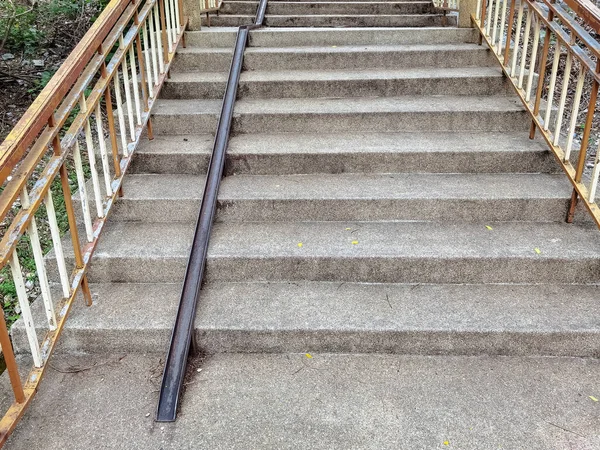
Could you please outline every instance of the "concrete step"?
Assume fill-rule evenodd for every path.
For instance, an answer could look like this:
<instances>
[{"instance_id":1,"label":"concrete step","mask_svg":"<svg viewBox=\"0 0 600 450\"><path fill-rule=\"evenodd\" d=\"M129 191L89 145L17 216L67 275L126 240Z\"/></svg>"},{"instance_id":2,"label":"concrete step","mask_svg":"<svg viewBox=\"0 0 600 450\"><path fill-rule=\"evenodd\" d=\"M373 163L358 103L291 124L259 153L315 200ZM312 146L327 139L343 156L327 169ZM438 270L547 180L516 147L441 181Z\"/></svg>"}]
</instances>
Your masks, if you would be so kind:
<instances>
[{"instance_id":1,"label":"concrete step","mask_svg":"<svg viewBox=\"0 0 600 450\"><path fill-rule=\"evenodd\" d=\"M368 45L340 46L332 45L317 47L250 47L246 49L244 59L244 69L251 71L316 70L321 70L396 69L404 69L430 67L445 68L498 67L491 52L482 46L467 43L457 44L421 45ZM227 73L231 60L231 51L224 49L207 49L191 46L185 49L179 49L174 65L174 73L183 72L208 71L212 66L214 71Z\"/></svg>"},{"instance_id":2,"label":"concrete step","mask_svg":"<svg viewBox=\"0 0 600 450\"><path fill-rule=\"evenodd\" d=\"M423 14L351 15L332 14L312 15L284 15L266 14L265 19L265 25L271 27L427 27L456 26L457 22L456 17L451 15L445 17L440 14ZM211 17L211 25L224 27L248 25L253 23L254 15L228 15L227 14Z\"/></svg>"},{"instance_id":3,"label":"concrete step","mask_svg":"<svg viewBox=\"0 0 600 450\"><path fill-rule=\"evenodd\" d=\"M234 136L229 141L225 175L241 174L274 175L314 173L382 173L421 172L438 173L557 172L559 168L542 139L529 140L526 133L354 133L340 134L329 133L317 134L284 133L274 134L250 134ZM129 173L155 173L203 175L206 171L214 139L212 135L158 136L152 141L143 140L136 151Z\"/></svg>"},{"instance_id":4,"label":"concrete step","mask_svg":"<svg viewBox=\"0 0 600 450\"><path fill-rule=\"evenodd\" d=\"M262 29L250 31L249 41L250 47L288 47L317 46L388 45L420 45L474 43L478 41L475 29L442 27L432 28L405 28L385 27L376 29L370 28L319 28L293 27L280 29L267 27ZM186 32L187 45L196 47L200 46L209 48L216 47L232 47L235 40L236 28L230 27L212 27L197 31Z\"/></svg>"},{"instance_id":5,"label":"concrete step","mask_svg":"<svg viewBox=\"0 0 600 450\"><path fill-rule=\"evenodd\" d=\"M302 280L352 282L470 283L586 283L600 281L600 244L596 238L598 230L591 226L573 226L562 223L494 222L484 223L398 222L346 222L235 223L219 223L214 226L208 258L207 281L289 281Z\"/></svg>"},{"instance_id":6,"label":"concrete step","mask_svg":"<svg viewBox=\"0 0 600 450\"><path fill-rule=\"evenodd\" d=\"M405 220L498 221L564 221L571 192L570 186L563 174L383 174L250 175L231 176L224 179L219 192L217 221L233 222L264 221L313 221L317 220L350 221ZM111 218L118 220L157 222L191 222L196 221L205 180L204 176L154 174L128 175L124 185L124 195L115 205Z\"/></svg>"},{"instance_id":7,"label":"concrete step","mask_svg":"<svg viewBox=\"0 0 600 450\"><path fill-rule=\"evenodd\" d=\"M503 131L529 130L530 121L519 99L511 96L402 96L404 97L371 98L243 99L235 103L233 133L282 132L320 132L367 131L371 132L406 131ZM153 125L157 134L202 134L214 132L221 105L221 100L163 100L156 102L153 111Z\"/></svg>"},{"instance_id":8,"label":"concrete step","mask_svg":"<svg viewBox=\"0 0 600 450\"><path fill-rule=\"evenodd\" d=\"M398 2L386 1L350 2L350 3L323 1L310 2L302 1L286 1L282 2L272 1L267 4L266 15L311 15L315 14L324 15L360 15L369 14L373 15L377 14L381 15L398 14L425 14L434 12L433 4L429 1L404 1ZM219 14L255 14L259 3L255 1L237 1L235 2L224 2Z\"/></svg>"},{"instance_id":9,"label":"concrete step","mask_svg":"<svg viewBox=\"0 0 600 450\"><path fill-rule=\"evenodd\" d=\"M573 225L561 223L499 222L470 223L432 222L276 222L216 223L213 229L207 263L207 281L290 281L303 280L351 282L443 283L589 283L600 281L600 244L597 239L597 229L592 225ZM108 226L96 251L89 274L91 282L182 282L194 228L194 223L159 223L113 222ZM65 241L66 255L72 255L69 243ZM49 265L55 264L50 254Z\"/></svg>"},{"instance_id":10,"label":"concrete step","mask_svg":"<svg viewBox=\"0 0 600 450\"><path fill-rule=\"evenodd\" d=\"M443 95L451 92L455 95L495 95L508 93L508 84L504 83L504 76L499 68L480 68L433 69L429 68L406 69L325 70L315 71L303 70L242 72L238 89L238 98L300 98L323 97L390 97L406 95ZM165 84L160 97L168 99L223 98L228 74L195 72L175 73Z\"/></svg>"},{"instance_id":11,"label":"concrete step","mask_svg":"<svg viewBox=\"0 0 600 450\"><path fill-rule=\"evenodd\" d=\"M154 424L153 419L164 356L157 348L155 353L143 355L132 352L55 357L38 394L7 444L11 450L41 449L46 447L50 435L54 447L69 450L98 448L100 435L103 448L180 449L188 448L329 450L358 448L367 450L428 449L459 449L552 450L600 448L598 424L598 404L588 397L598 395L599 360L590 358L366 355L298 354L269 355L247 354L220 354L193 361L202 371L191 370L177 422ZM76 395L66 395L65 386ZM4 392L11 392L7 383Z\"/></svg>"},{"instance_id":12,"label":"concrete step","mask_svg":"<svg viewBox=\"0 0 600 450\"><path fill-rule=\"evenodd\" d=\"M262 353L278 352L385 353L444 355L598 356L600 336L595 315L598 285L473 285L389 284L313 282L243 283L209 283L202 290L196 321L196 337L200 349L207 354L239 352ZM91 309L77 303L61 337L60 353L136 352L140 354L166 349L181 290L181 283L150 284L106 284L91 284L94 303ZM12 329L13 342L19 352L27 352L28 344L21 320ZM35 302L33 310L34 322L41 325L46 321L41 302Z\"/></svg>"},{"instance_id":13,"label":"concrete step","mask_svg":"<svg viewBox=\"0 0 600 450\"><path fill-rule=\"evenodd\" d=\"M191 71L213 73L218 72L227 75L231 64L233 53L233 45L228 48L210 48L198 47L178 48L176 56L172 64L171 75L181 72Z\"/></svg>"}]
</instances>

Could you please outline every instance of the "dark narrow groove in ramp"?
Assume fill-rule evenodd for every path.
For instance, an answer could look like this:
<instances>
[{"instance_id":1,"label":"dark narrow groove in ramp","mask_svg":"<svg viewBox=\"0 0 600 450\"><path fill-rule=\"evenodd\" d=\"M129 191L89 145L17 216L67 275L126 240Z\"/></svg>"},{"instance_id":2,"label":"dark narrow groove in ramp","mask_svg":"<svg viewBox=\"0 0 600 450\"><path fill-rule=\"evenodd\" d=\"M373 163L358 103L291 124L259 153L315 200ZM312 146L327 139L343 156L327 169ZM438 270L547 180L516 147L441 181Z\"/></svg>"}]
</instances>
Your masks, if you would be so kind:
<instances>
[{"instance_id":1,"label":"dark narrow groove in ramp","mask_svg":"<svg viewBox=\"0 0 600 450\"><path fill-rule=\"evenodd\" d=\"M244 53L247 44L249 30L262 26L268 0L260 0L254 25L238 27L235 47L220 115L198 218L176 318L167 355L161 386L156 417L157 422L175 422L180 394L187 368L187 361L193 337L195 316L202 283L210 234L215 214L218 191L222 177L240 75L242 69Z\"/></svg>"}]
</instances>

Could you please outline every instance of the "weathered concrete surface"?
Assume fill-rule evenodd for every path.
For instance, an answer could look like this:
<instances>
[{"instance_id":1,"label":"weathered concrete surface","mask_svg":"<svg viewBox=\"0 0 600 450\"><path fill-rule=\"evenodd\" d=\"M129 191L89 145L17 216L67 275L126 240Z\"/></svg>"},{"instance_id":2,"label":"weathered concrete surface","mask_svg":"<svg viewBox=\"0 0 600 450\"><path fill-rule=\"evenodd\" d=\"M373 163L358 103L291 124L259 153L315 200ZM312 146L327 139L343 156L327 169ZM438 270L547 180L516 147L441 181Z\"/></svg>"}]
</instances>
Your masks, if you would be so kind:
<instances>
[{"instance_id":1,"label":"weathered concrete surface","mask_svg":"<svg viewBox=\"0 0 600 450\"><path fill-rule=\"evenodd\" d=\"M231 136L227 154L226 175L243 174L271 175L325 173L505 173L545 173L559 171L558 166L541 139L530 140L525 133L390 133L298 133L276 134L262 133ZM130 169L131 173L154 173L203 175L207 169L208 158L214 139L213 135L157 135L153 141L141 141Z\"/></svg>"},{"instance_id":2,"label":"weathered concrete surface","mask_svg":"<svg viewBox=\"0 0 600 450\"><path fill-rule=\"evenodd\" d=\"M417 449L592 450L600 449L600 404L589 397L599 398L598 376L600 361L593 359L478 357L402 357L383 355L342 355L312 354L310 359L303 354L281 355L221 355L209 358L189 380L178 420L175 424L155 424L153 420L162 365L159 356L112 355L108 356L55 358L40 391L5 448L9 450L53 448L70 449L350 449Z\"/></svg>"},{"instance_id":3,"label":"weathered concrete surface","mask_svg":"<svg viewBox=\"0 0 600 450\"><path fill-rule=\"evenodd\" d=\"M317 70L252 71L242 73L238 90L238 98L256 98L373 97L384 97L410 95L444 95L451 91L455 95L496 95L509 93L500 69L480 67L478 68L415 68L405 69ZM226 73L195 72L174 74L165 83L161 95L164 99L221 98L224 94L227 77Z\"/></svg>"},{"instance_id":4,"label":"weathered concrete surface","mask_svg":"<svg viewBox=\"0 0 600 450\"><path fill-rule=\"evenodd\" d=\"M295 281L291 282L206 283L202 291L196 321L196 336L199 347L206 353L234 352L267 353L313 351L328 352L422 354L427 355L600 356L600 337L597 302L598 285L462 285L394 284ZM78 301L62 334L58 353L154 352L167 348L181 290L181 283L121 285L123 284L90 284L94 304L88 308ZM23 325L20 320L12 328L13 342L18 352L27 352L28 344ZM33 305L33 314L40 336L44 331L44 312L40 301Z\"/></svg>"}]
</instances>

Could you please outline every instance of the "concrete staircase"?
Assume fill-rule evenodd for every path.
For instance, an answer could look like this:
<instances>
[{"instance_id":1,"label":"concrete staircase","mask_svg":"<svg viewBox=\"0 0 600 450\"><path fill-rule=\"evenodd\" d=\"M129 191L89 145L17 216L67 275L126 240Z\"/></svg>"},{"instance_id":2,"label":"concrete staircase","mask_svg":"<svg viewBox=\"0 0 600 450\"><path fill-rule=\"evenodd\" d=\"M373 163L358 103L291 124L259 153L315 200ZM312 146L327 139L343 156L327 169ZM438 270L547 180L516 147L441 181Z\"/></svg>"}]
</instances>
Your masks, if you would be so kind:
<instances>
[{"instance_id":1,"label":"concrete staircase","mask_svg":"<svg viewBox=\"0 0 600 450\"><path fill-rule=\"evenodd\" d=\"M450 28L306 28L312 26L434 25L440 23L426 2L312 2L269 1L268 25L304 26L252 31L246 54L227 159L209 251L206 279L196 319L196 337L202 352L217 355L206 364L219 378L235 372L233 384L216 386L217 405L197 390L184 401L184 408L217 408L227 417L227 389L244 389L240 376L246 370L287 396L292 386L276 376L297 353L349 353L345 357L326 356L329 366L368 379L360 361L368 361L378 384L393 385L386 364L415 367L423 383L438 384L436 368L449 363L460 375L460 366L482 369L475 384L483 384L498 362L474 361L465 356L505 355L523 357L511 362L526 384L528 366L541 364L537 356L599 357L600 342L596 284L600 279L600 246L594 226L563 223L571 188L540 139L528 140L529 119L486 49L477 45L474 30ZM235 29L216 27L190 32L152 116L156 137L139 148L110 224L95 255L90 277L95 298L93 308L76 307L61 339L61 353L153 353L166 351L176 310L235 37ZM212 24L231 25L249 22L257 2L230 1ZM364 353L395 353L401 355L443 355L439 363L412 356L377 358ZM324 422L303 410L298 419L322 426ZM26 345L24 334L18 326L14 330L17 347ZM333 441L349 449L353 441L341 437ZM389 448L383 434L374 448ZM570 363L558 361L552 370L556 373ZM519 443L515 448L554 448Z\"/></svg>"},{"instance_id":2,"label":"concrete staircase","mask_svg":"<svg viewBox=\"0 0 600 450\"><path fill-rule=\"evenodd\" d=\"M266 26L275 27L421 27L447 25L456 26L456 16L451 15L447 17L435 10L431 1L411 0L389 1L366 0L343 2L338 0L328 1L308 1L270 0L267 6ZM211 17L211 26L238 26L252 23L258 6L258 1L236 0L225 1L218 15Z\"/></svg>"},{"instance_id":3,"label":"concrete staircase","mask_svg":"<svg viewBox=\"0 0 600 450\"><path fill-rule=\"evenodd\" d=\"M527 139L528 118L485 49L476 45L473 30L448 28L318 29L300 28L268 29L252 32L239 91L225 176L219 195L217 222L211 237L205 286L196 321L197 340L204 352L392 352L416 354L598 356L600 337L593 309L599 272L600 245L594 227L564 224L570 188L541 141ZM66 351L130 350L150 352L165 348L175 313L225 81L234 30L213 28L188 34L188 48L179 50L177 64L154 111L155 139L140 148L94 262L90 275L97 298L93 311L76 310L61 340Z\"/></svg>"}]
</instances>

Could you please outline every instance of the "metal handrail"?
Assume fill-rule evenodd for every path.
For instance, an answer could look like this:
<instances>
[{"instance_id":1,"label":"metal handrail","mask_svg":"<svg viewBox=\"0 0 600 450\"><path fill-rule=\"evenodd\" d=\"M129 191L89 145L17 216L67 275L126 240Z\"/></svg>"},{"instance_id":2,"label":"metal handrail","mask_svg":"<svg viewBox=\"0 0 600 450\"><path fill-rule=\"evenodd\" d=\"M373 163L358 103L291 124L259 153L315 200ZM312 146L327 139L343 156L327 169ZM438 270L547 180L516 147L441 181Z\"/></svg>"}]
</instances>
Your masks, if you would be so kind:
<instances>
[{"instance_id":1,"label":"metal handrail","mask_svg":"<svg viewBox=\"0 0 600 450\"><path fill-rule=\"evenodd\" d=\"M180 0L112 0L85 36L0 147L0 171L3 187L0 197L0 218L10 223L0 242L0 269L9 264L34 365L23 385L4 318L0 313L0 343L12 385L15 400L0 421L0 447L5 442L36 392L76 297L81 292L88 306L92 301L86 275L93 255L113 205L121 193L123 179L145 128L152 139L150 111L168 74L175 51L184 34L187 23ZM37 333L43 325L34 323L17 250L19 244L28 245L33 254L47 323L45 335L40 344ZM47 267L36 221L39 214L44 214L48 224L62 291L60 296L51 292ZM60 233L51 186L55 180L59 181L69 226L71 260L67 258ZM84 227L80 237L71 192L69 174L72 170L76 175ZM91 184L84 174L84 161L89 166Z\"/></svg>"},{"instance_id":2,"label":"metal handrail","mask_svg":"<svg viewBox=\"0 0 600 450\"><path fill-rule=\"evenodd\" d=\"M484 0L479 0L476 13L471 17L480 34L480 41L485 40L532 119L530 138L534 138L537 130L546 142L573 186L573 190L566 220L572 222L578 200L582 202L600 228L600 209L596 202L596 193L600 176L600 147L596 152L589 174L584 172L590 160L589 143L591 138L600 81L600 44L573 18L571 14L553 0L489 0L489 4ZM594 30L600 29L600 9L587 0L564 0L567 5ZM558 86L558 73L563 50L567 50L562 86ZM580 125L579 112L585 112L579 149L576 149L575 134ZM551 44L554 50L549 79L545 76ZM566 106L567 93L574 88L573 105L570 111ZM582 95L587 82L589 90L589 98ZM576 68L577 76L571 76L572 68ZM536 77L538 86L533 89Z\"/></svg>"},{"instance_id":3,"label":"metal handrail","mask_svg":"<svg viewBox=\"0 0 600 450\"><path fill-rule=\"evenodd\" d=\"M255 19L254 24L238 28L233 56L219 119L198 217L175 322L168 350L162 379L156 416L157 422L173 422L176 418L179 399L185 375L190 348L194 340L194 322L204 273L209 240L216 209L218 191L222 177L240 75L243 63L244 51L247 45L249 30L262 27L268 0L260 0Z\"/></svg>"}]
</instances>

